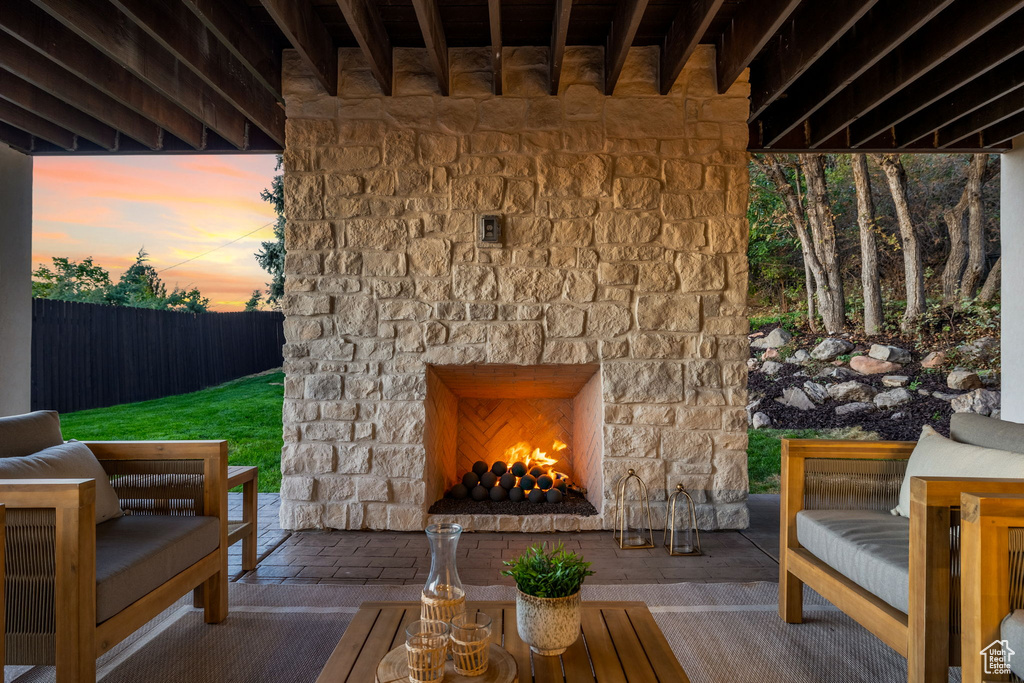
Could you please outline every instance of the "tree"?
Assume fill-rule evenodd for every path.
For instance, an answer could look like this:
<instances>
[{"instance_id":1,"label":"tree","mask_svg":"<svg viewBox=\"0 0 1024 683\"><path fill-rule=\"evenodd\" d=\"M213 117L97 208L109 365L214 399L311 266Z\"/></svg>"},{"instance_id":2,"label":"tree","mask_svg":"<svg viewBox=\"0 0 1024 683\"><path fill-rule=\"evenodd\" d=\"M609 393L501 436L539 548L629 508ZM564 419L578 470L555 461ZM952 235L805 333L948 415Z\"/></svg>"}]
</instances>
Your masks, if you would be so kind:
<instances>
[{"instance_id":1,"label":"tree","mask_svg":"<svg viewBox=\"0 0 1024 683\"><path fill-rule=\"evenodd\" d=\"M983 178L988 160L987 154L975 154L972 159L966 192L968 196L968 260L960 290L961 298L965 300L973 298L984 277L987 256L985 242L981 195Z\"/></svg>"},{"instance_id":2,"label":"tree","mask_svg":"<svg viewBox=\"0 0 1024 683\"><path fill-rule=\"evenodd\" d=\"M916 232L911 215L907 191L907 175L899 154L872 155L885 173L895 209L902 245L906 299L906 307L901 324L903 330L907 332L924 312L926 302L921 245Z\"/></svg>"},{"instance_id":3,"label":"tree","mask_svg":"<svg viewBox=\"0 0 1024 683\"><path fill-rule=\"evenodd\" d=\"M999 292L1001 271L1001 255L991 269L978 297L981 302L991 302Z\"/></svg>"},{"instance_id":4,"label":"tree","mask_svg":"<svg viewBox=\"0 0 1024 683\"><path fill-rule=\"evenodd\" d=\"M33 272L32 293L33 298L39 298L90 303L105 303L106 294L111 285L109 273L106 269L94 264L91 255L79 263L64 257L52 257L53 270L42 265Z\"/></svg>"},{"instance_id":5,"label":"tree","mask_svg":"<svg viewBox=\"0 0 1024 683\"><path fill-rule=\"evenodd\" d=\"M812 274L821 316L826 330L829 334L841 332L845 326L845 306L836 250L834 218L827 204L827 188L824 176L823 155L802 155L798 163L808 180L807 207L806 212L778 154L754 157L766 175L771 179L784 202L791 222L799 240L805 264Z\"/></svg>"},{"instance_id":6,"label":"tree","mask_svg":"<svg viewBox=\"0 0 1024 683\"><path fill-rule=\"evenodd\" d=\"M865 333L869 335L878 334L884 321L882 306L881 290L878 266L878 252L876 238L875 210L867 161L865 154L854 154L851 158L857 201L857 211L861 256L861 278L864 302L864 323Z\"/></svg>"},{"instance_id":7,"label":"tree","mask_svg":"<svg viewBox=\"0 0 1024 683\"><path fill-rule=\"evenodd\" d=\"M278 173L273 179L269 190L265 189L261 193L261 198L271 204L274 208L277 218L273 227L274 239L262 242L260 251L254 255L259 265L271 275L271 280L268 284L267 301L273 303L279 300L284 293L284 280L285 250L284 235L286 222L284 211L283 174ZM280 170L282 165L282 157L278 155L276 170Z\"/></svg>"},{"instance_id":8,"label":"tree","mask_svg":"<svg viewBox=\"0 0 1024 683\"><path fill-rule=\"evenodd\" d=\"M247 312L258 311L260 305L263 300L263 291L258 289L252 291L250 299L246 301L244 310Z\"/></svg>"}]
</instances>

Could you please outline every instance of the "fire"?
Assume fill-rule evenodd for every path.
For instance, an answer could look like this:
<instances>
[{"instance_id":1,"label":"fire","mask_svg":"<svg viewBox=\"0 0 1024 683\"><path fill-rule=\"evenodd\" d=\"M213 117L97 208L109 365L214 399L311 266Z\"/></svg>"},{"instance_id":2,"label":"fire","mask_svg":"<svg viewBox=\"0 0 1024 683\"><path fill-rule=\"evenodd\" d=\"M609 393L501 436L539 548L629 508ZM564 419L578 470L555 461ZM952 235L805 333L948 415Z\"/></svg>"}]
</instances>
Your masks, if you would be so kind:
<instances>
[{"instance_id":1,"label":"fire","mask_svg":"<svg viewBox=\"0 0 1024 683\"><path fill-rule=\"evenodd\" d=\"M531 449L529 442L522 441L508 448L503 455L509 468L516 462L524 462L529 470L535 467L540 467L550 474L553 467L557 462L557 458L550 457L546 452L536 448ZM556 438L551 447L551 451L557 453L564 450L569 446Z\"/></svg>"}]
</instances>

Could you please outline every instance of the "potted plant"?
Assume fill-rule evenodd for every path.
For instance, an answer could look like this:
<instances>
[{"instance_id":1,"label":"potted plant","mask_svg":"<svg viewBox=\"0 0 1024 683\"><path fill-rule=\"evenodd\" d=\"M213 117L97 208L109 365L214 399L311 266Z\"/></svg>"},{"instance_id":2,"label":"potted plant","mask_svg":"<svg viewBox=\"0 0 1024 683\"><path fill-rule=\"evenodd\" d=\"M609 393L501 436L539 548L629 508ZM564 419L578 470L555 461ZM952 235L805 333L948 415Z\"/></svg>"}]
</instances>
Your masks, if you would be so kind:
<instances>
[{"instance_id":1,"label":"potted plant","mask_svg":"<svg viewBox=\"0 0 1024 683\"><path fill-rule=\"evenodd\" d=\"M518 631L521 639L537 654L552 656L561 654L578 639L580 631L580 588L586 577L595 574L589 569L590 563L574 553L565 550L562 543L548 552L546 544L532 546L516 559L502 563L511 568L501 573L513 578L517 585L516 605Z\"/></svg>"}]
</instances>

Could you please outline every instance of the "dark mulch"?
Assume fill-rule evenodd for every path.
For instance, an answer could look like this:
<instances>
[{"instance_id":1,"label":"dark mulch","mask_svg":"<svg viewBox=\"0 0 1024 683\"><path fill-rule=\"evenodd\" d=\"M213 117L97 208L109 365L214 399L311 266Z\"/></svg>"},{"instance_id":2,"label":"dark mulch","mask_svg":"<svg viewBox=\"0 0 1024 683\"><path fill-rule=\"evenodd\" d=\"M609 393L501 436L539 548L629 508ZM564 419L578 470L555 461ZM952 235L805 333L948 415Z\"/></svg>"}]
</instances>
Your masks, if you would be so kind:
<instances>
[{"instance_id":1,"label":"dark mulch","mask_svg":"<svg viewBox=\"0 0 1024 683\"><path fill-rule=\"evenodd\" d=\"M580 494L569 492L562 502L555 504L505 501L497 502L489 500L477 501L470 498L459 499L443 498L432 504L428 511L429 514L460 515L472 514L479 515L527 515L550 514L567 514L583 516L597 515L595 507Z\"/></svg>"}]
</instances>

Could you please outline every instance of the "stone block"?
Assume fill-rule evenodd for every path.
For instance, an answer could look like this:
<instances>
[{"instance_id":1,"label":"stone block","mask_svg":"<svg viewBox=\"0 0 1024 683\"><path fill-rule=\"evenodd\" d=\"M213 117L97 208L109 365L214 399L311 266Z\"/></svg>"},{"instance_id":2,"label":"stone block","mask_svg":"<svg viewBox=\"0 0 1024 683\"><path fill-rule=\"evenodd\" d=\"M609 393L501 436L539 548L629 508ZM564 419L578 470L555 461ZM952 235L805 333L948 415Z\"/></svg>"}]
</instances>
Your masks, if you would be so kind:
<instances>
[{"instance_id":1,"label":"stone block","mask_svg":"<svg viewBox=\"0 0 1024 683\"><path fill-rule=\"evenodd\" d=\"M545 268L531 268L510 267L500 269L498 279L499 295L502 300L513 302L545 302L557 299L561 295L564 277L561 272Z\"/></svg>"},{"instance_id":2,"label":"stone block","mask_svg":"<svg viewBox=\"0 0 1024 683\"><path fill-rule=\"evenodd\" d=\"M675 267L680 276L680 286L683 292L718 291L725 288L725 277L726 269L722 258L718 255L682 252L676 255Z\"/></svg>"},{"instance_id":3,"label":"stone block","mask_svg":"<svg viewBox=\"0 0 1024 683\"><path fill-rule=\"evenodd\" d=\"M632 325L632 316L628 307L613 303L599 303L591 306L588 314L587 325L587 336L606 337L612 337L619 336L628 332Z\"/></svg>"},{"instance_id":4,"label":"stone block","mask_svg":"<svg viewBox=\"0 0 1024 683\"><path fill-rule=\"evenodd\" d=\"M422 442L425 417L423 402L393 401L386 401L379 404L377 410L377 426L378 442L388 444L413 444Z\"/></svg>"},{"instance_id":5,"label":"stone block","mask_svg":"<svg viewBox=\"0 0 1024 683\"><path fill-rule=\"evenodd\" d=\"M280 492L283 499L293 501L312 501L313 493L314 478L301 476L288 476L282 478L281 488Z\"/></svg>"},{"instance_id":6,"label":"stone block","mask_svg":"<svg viewBox=\"0 0 1024 683\"><path fill-rule=\"evenodd\" d=\"M658 431L655 427L606 425L604 429L604 445L606 454L611 454L617 457L635 457L650 458L657 457L659 438Z\"/></svg>"},{"instance_id":7,"label":"stone block","mask_svg":"<svg viewBox=\"0 0 1024 683\"><path fill-rule=\"evenodd\" d=\"M598 269L598 283L602 285L632 285L637 283L638 269L637 264L627 263L610 263L604 262L599 264Z\"/></svg>"},{"instance_id":8,"label":"stone block","mask_svg":"<svg viewBox=\"0 0 1024 683\"><path fill-rule=\"evenodd\" d=\"M408 228L404 220L380 218L378 219L353 219L346 222L347 245L354 248L381 250L400 251L404 250L408 239Z\"/></svg>"},{"instance_id":9,"label":"stone block","mask_svg":"<svg viewBox=\"0 0 1024 683\"><path fill-rule=\"evenodd\" d=\"M487 352L487 362L492 363L517 364L525 365L535 364L540 361L543 348L543 330L540 323L496 323L488 327Z\"/></svg>"},{"instance_id":10,"label":"stone block","mask_svg":"<svg viewBox=\"0 0 1024 683\"><path fill-rule=\"evenodd\" d=\"M406 272L406 254L398 252L363 252L363 273L370 276L391 277L405 276Z\"/></svg>"},{"instance_id":11,"label":"stone block","mask_svg":"<svg viewBox=\"0 0 1024 683\"><path fill-rule=\"evenodd\" d=\"M366 446L352 444L354 445L340 445L337 449L337 461L334 471L339 474L364 474L370 471L370 465L371 449Z\"/></svg>"},{"instance_id":12,"label":"stone block","mask_svg":"<svg viewBox=\"0 0 1024 683\"><path fill-rule=\"evenodd\" d=\"M546 316L547 330L549 337L579 337L584 333L585 311L581 308L564 305L552 305L547 308Z\"/></svg>"},{"instance_id":13,"label":"stone block","mask_svg":"<svg viewBox=\"0 0 1024 683\"><path fill-rule=\"evenodd\" d=\"M625 209L653 209L657 207L661 188L659 181L653 178L635 177L616 178L614 188L614 195L616 208Z\"/></svg>"},{"instance_id":14,"label":"stone block","mask_svg":"<svg viewBox=\"0 0 1024 683\"><path fill-rule=\"evenodd\" d=\"M353 498L355 491L355 486L351 477L345 476L322 476L316 478L316 499L320 501L338 502L347 501Z\"/></svg>"},{"instance_id":15,"label":"stone block","mask_svg":"<svg viewBox=\"0 0 1024 683\"><path fill-rule=\"evenodd\" d=\"M567 364L581 364L595 362L598 358L597 341L579 341L549 340L545 345L542 359L544 363Z\"/></svg>"},{"instance_id":16,"label":"stone block","mask_svg":"<svg viewBox=\"0 0 1024 683\"><path fill-rule=\"evenodd\" d=\"M655 262L646 262L638 264L638 277L636 291L657 291L661 292L674 291L677 287L678 282L675 269L671 263L660 261Z\"/></svg>"},{"instance_id":17,"label":"stone block","mask_svg":"<svg viewBox=\"0 0 1024 683\"><path fill-rule=\"evenodd\" d=\"M282 450L282 475L301 474L321 474L333 471L334 467L334 449L331 444L321 443L287 443Z\"/></svg>"},{"instance_id":18,"label":"stone block","mask_svg":"<svg viewBox=\"0 0 1024 683\"><path fill-rule=\"evenodd\" d=\"M387 479L379 477L360 477L356 479L356 487L357 499L361 502L386 502L390 499L389 483Z\"/></svg>"},{"instance_id":19,"label":"stone block","mask_svg":"<svg viewBox=\"0 0 1024 683\"><path fill-rule=\"evenodd\" d=\"M684 393L682 364L678 362L660 361L621 361L605 363L603 367L603 392L605 400L612 403L677 403L683 400Z\"/></svg>"},{"instance_id":20,"label":"stone block","mask_svg":"<svg viewBox=\"0 0 1024 683\"><path fill-rule=\"evenodd\" d=\"M595 224L595 236L598 243L604 243L639 244L652 242L657 238L661 229L661 220L655 212L607 212L598 215Z\"/></svg>"},{"instance_id":21,"label":"stone block","mask_svg":"<svg viewBox=\"0 0 1024 683\"><path fill-rule=\"evenodd\" d=\"M504 191L504 180L499 177L459 177L452 180L452 208L479 211L497 211L501 209Z\"/></svg>"},{"instance_id":22,"label":"stone block","mask_svg":"<svg viewBox=\"0 0 1024 683\"><path fill-rule=\"evenodd\" d=\"M337 375L316 375L305 378L305 398L316 400L335 400L341 398L342 384L342 378Z\"/></svg>"},{"instance_id":23,"label":"stone block","mask_svg":"<svg viewBox=\"0 0 1024 683\"><path fill-rule=\"evenodd\" d=\"M423 446L376 446L373 451L372 474L383 477L414 479L423 477L425 465L425 454Z\"/></svg>"}]
</instances>

